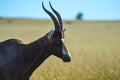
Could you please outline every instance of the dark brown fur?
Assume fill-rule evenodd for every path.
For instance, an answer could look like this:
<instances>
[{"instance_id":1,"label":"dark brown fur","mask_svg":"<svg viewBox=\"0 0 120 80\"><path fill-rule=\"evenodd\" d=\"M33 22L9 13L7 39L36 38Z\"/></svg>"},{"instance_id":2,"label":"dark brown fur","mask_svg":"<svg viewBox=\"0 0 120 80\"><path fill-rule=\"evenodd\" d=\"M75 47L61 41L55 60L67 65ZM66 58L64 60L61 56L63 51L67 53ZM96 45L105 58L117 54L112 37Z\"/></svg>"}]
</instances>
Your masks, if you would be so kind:
<instances>
[{"instance_id":1,"label":"dark brown fur","mask_svg":"<svg viewBox=\"0 0 120 80\"><path fill-rule=\"evenodd\" d=\"M47 49L49 48L47 46L49 41L47 37L45 36L29 44L25 44L21 43L22 42L16 39L11 39L0 43L0 57L1 55L0 59L2 57L4 57L4 60L6 60L7 66L6 64L4 65L0 65L0 80L28 80L31 75L36 68L48 57L51 55L48 51ZM9 48L14 46L16 47L14 47L17 52L15 53L16 55L14 58L13 62L9 63L11 64L7 63L7 59L7 58L9 58L4 56L11 54L6 52L8 51L4 48L9 47Z\"/></svg>"},{"instance_id":2,"label":"dark brown fur","mask_svg":"<svg viewBox=\"0 0 120 80\"><path fill-rule=\"evenodd\" d=\"M65 45L63 40L64 36L64 30L62 28L61 16L53 9L50 3L51 8L58 18L59 22L51 12L49 12L44 6L42 2L42 6L45 12L53 19L55 27L55 28L56 29L51 31L41 38L31 43L27 44L25 44L21 41L17 39L10 39L3 42L0 42L0 80L29 80L30 77L36 68L41 65L41 63L45 61L50 55L54 55L60 58L65 62L70 62L71 60L69 53Z\"/></svg>"}]
</instances>

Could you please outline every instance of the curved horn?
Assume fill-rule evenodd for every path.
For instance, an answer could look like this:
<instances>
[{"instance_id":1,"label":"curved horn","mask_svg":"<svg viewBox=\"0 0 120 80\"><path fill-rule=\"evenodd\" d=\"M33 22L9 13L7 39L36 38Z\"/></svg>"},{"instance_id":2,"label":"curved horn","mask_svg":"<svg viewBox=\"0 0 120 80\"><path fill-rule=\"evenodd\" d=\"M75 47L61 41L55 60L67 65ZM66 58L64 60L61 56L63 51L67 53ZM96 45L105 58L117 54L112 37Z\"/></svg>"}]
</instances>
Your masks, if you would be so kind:
<instances>
[{"instance_id":1,"label":"curved horn","mask_svg":"<svg viewBox=\"0 0 120 80\"><path fill-rule=\"evenodd\" d=\"M63 29L62 23L62 19L60 15L52 6L50 2L49 0L49 3L52 10L56 15L58 19L61 30Z\"/></svg>"},{"instance_id":2,"label":"curved horn","mask_svg":"<svg viewBox=\"0 0 120 80\"><path fill-rule=\"evenodd\" d=\"M42 3L42 7L46 13L50 16L53 21L55 26L55 30L59 31L60 30L58 21L57 20L53 14L45 8L43 2Z\"/></svg>"}]
</instances>

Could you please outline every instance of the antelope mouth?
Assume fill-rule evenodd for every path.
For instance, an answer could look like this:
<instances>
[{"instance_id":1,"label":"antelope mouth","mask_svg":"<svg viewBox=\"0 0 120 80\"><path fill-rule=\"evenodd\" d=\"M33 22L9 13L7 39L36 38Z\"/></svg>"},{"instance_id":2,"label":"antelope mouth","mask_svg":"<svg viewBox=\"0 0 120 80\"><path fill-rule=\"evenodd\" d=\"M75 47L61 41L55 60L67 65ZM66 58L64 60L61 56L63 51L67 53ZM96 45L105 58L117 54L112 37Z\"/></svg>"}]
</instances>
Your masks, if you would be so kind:
<instances>
[{"instance_id":1,"label":"antelope mouth","mask_svg":"<svg viewBox=\"0 0 120 80\"><path fill-rule=\"evenodd\" d=\"M62 60L65 62L70 62L71 61L71 57L67 55L68 56L63 56Z\"/></svg>"},{"instance_id":2,"label":"antelope mouth","mask_svg":"<svg viewBox=\"0 0 120 80\"><path fill-rule=\"evenodd\" d=\"M63 61L66 62L70 62L71 60L71 58L63 58Z\"/></svg>"},{"instance_id":3,"label":"antelope mouth","mask_svg":"<svg viewBox=\"0 0 120 80\"><path fill-rule=\"evenodd\" d=\"M71 58L67 58L62 60L65 62L70 62L71 60Z\"/></svg>"}]
</instances>

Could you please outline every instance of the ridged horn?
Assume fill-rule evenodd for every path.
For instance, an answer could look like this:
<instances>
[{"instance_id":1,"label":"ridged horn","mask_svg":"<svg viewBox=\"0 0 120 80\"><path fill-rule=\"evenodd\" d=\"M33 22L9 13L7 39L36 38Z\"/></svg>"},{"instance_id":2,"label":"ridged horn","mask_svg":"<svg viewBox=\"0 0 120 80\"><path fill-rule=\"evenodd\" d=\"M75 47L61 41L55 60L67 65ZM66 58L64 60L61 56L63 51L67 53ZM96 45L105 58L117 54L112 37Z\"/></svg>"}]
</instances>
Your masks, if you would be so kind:
<instances>
[{"instance_id":1,"label":"ridged horn","mask_svg":"<svg viewBox=\"0 0 120 80\"><path fill-rule=\"evenodd\" d=\"M54 12L58 19L61 30L63 29L62 20L61 16L52 6L50 0L49 2L50 6L53 12Z\"/></svg>"},{"instance_id":2,"label":"ridged horn","mask_svg":"<svg viewBox=\"0 0 120 80\"><path fill-rule=\"evenodd\" d=\"M44 7L44 3L42 1L42 7L46 13L50 16L53 21L55 26L55 30L58 31L60 30L58 21L57 20L55 16L49 11Z\"/></svg>"}]
</instances>

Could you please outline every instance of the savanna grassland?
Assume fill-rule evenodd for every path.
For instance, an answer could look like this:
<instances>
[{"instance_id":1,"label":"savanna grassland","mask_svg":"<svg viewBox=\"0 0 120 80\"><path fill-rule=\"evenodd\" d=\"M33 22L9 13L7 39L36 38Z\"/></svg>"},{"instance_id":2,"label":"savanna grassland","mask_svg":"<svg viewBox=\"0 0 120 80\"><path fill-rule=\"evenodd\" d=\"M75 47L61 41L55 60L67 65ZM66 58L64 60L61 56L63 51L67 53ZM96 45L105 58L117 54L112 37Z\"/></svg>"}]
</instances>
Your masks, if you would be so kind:
<instances>
[{"instance_id":1,"label":"savanna grassland","mask_svg":"<svg viewBox=\"0 0 120 80\"><path fill-rule=\"evenodd\" d=\"M39 68L38 67L31 77L30 80L120 80L120 21L108 21L110 22L104 21L68 21L63 23L65 28L66 26L67 30L65 33L65 39L70 52L72 57L72 61L69 63L65 63L61 60L53 56L49 57ZM53 28L53 24L51 21L47 21L23 19L0 19L0 42L10 38L16 38L21 40L25 43L29 43L35 40L36 40L46 34L47 32Z\"/></svg>"}]
</instances>

